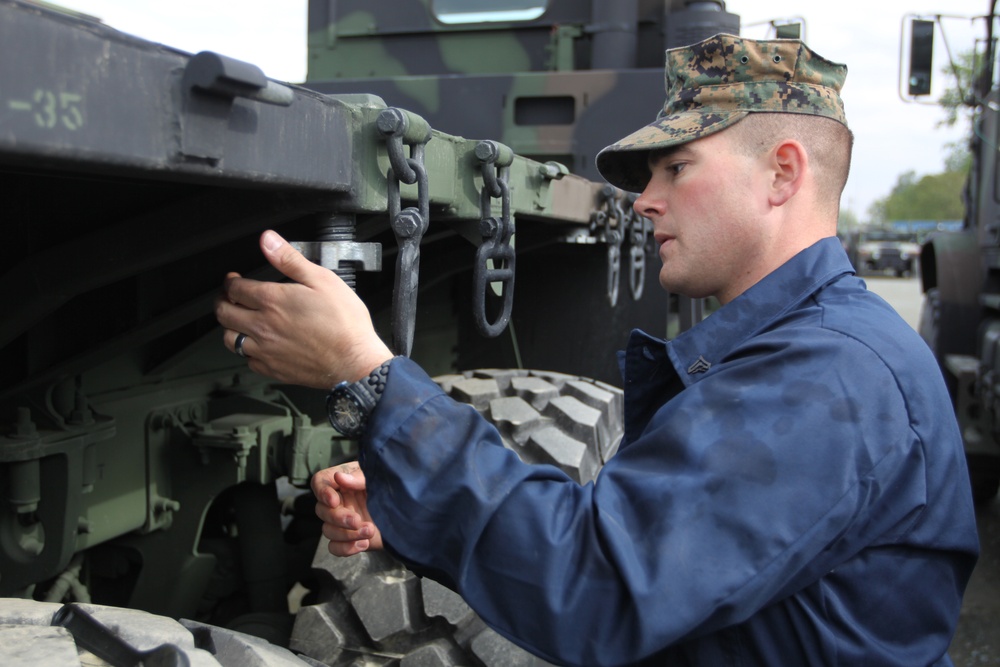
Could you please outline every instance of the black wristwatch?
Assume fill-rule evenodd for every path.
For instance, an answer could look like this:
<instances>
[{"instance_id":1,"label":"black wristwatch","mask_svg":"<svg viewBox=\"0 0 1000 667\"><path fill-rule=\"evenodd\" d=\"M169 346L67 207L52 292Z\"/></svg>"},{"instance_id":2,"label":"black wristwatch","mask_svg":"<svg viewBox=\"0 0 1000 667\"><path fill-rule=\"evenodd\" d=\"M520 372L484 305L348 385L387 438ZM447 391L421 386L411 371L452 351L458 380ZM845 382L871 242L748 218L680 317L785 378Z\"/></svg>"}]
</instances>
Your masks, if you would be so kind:
<instances>
[{"instance_id":1,"label":"black wristwatch","mask_svg":"<svg viewBox=\"0 0 1000 667\"><path fill-rule=\"evenodd\" d=\"M327 398L327 411L330 424L344 436L355 439L360 438L365 432L370 416L383 392L390 364L392 360L388 360L374 370L367 376L353 383L343 381L333 388Z\"/></svg>"}]
</instances>

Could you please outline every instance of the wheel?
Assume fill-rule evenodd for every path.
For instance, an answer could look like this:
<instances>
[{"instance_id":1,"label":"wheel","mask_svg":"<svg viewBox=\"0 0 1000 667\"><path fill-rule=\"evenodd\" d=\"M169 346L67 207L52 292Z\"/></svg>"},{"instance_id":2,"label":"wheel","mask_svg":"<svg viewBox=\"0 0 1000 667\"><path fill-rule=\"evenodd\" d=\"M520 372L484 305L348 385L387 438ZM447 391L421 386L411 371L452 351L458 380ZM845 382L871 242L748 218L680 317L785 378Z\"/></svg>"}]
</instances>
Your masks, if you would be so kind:
<instances>
[{"instance_id":1,"label":"wheel","mask_svg":"<svg viewBox=\"0 0 1000 667\"><path fill-rule=\"evenodd\" d=\"M397 665L401 667L467 665L498 667L548 665L490 630L456 593L431 580L418 577L384 552L365 553L342 559L329 554L325 540L320 541L313 564L324 584L315 595L318 602L304 607L297 613L290 649L335 667L351 665ZM488 370L434 378L452 398L471 405L498 427L505 444L528 463L552 463L581 483L595 479L605 462L617 449L623 430L621 389L583 378L553 373L500 370Z\"/></svg>"},{"instance_id":2,"label":"wheel","mask_svg":"<svg viewBox=\"0 0 1000 667\"><path fill-rule=\"evenodd\" d=\"M246 634L186 620L179 621L141 611L93 604L66 605L22 599L4 599L0 607L0 664L39 667L67 667L81 665L92 667L122 664L121 659L110 663L88 651L90 633L78 629L78 625L53 625L53 618L65 617L70 610L78 622L80 616L92 618L100 625L95 641L105 649L123 655L119 643L124 642L126 653L157 651L156 658L148 655L143 664L187 664L202 667L322 667L309 657L297 656L288 650Z\"/></svg>"}]
</instances>

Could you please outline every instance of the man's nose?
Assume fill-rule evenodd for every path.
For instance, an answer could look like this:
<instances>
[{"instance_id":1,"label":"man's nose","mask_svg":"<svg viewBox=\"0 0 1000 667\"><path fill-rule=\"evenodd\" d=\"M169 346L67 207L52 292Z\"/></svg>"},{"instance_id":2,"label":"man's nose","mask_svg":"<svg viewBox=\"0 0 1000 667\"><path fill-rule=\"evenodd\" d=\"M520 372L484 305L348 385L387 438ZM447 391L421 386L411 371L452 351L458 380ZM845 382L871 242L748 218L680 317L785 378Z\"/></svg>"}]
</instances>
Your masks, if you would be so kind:
<instances>
[{"instance_id":1,"label":"man's nose","mask_svg":"<svg viewBox=\"0 0 1000 667\"><path fill-rule=\"evenodd\" d=\"M635 201L633 205L634 211L639 215L648 218L653 218L664 214L666 203L665 198L658 196L652 191L651 185L647 185L644 190Z\"/></svg>"}]
</instances>

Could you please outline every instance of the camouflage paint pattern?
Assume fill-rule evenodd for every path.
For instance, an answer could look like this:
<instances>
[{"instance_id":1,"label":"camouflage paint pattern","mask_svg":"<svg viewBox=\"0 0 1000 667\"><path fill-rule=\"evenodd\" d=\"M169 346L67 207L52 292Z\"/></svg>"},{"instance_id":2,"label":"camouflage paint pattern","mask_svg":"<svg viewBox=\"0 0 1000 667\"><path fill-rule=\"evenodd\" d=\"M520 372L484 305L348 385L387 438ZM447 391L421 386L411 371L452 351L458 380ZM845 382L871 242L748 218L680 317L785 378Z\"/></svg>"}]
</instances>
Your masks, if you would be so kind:
<instances>
[{"instance_id":1,"label":"camouflage paint pattern","mask_svg":"<svg viewBox=\"0 0 1000 667\"><path fill-rule=\"evenodd\" d=\"M753 40L721 34L687 47L669 50L666 58L665 79L666 101L656 120L604 149L597 157L597 167L607 181L627 191L641 192L649 178L646 157L649 151L677 146L720 131L745 118L749 113L774 112L815 115L830 118L847 126L843 103L839 94L846 77L847 67L821 57L799 40Z\"/></svg>"},{"instance_id":2,"label":"camouflage paint pattern","mask_svg":"<svg viewBox=\"0 0 1000 667\"><path fill-rule=\"evenodd\" d=\"M521 22L446 24L436 20L431 0L399 0L388 13L363 0L310 3L308 76L304 86L325 94L366 93L381 97L387 104L419 113L436 130L459 137L496 139L518 154L543 162L558 161L573 174L602 184L594 159L603 147L633 129L647 124L662 107L664 60L668 30L678 12L688 11L684 1L640 0L628 18L621 16L621 3L598 0L549 0L543 15ZM588 360L584 374L614 383L620 377L613 357L604 353L619 344L621 331L633 327L662 330L665 294L656 288L658 261L647 261L646 290L642 300L621 299L614 309L601 299L586 297L587 308L559 297L563 310L554 314L551 297L569 290L581 295L604 291L607 271L605 245L551 247L536 260L520 250L532 247L553 230L530 224L522 212L517 228L518 280L534 286L530 295L521 290L515 300L513 320L520 339L532 341L520 350L525 364L578 369L583 358ZM460 331L458 364L463 367L508 366L516 363L502 340L465 339ZM549 219L578 217L592 209L592 197L560 192L570 182L563 178L550 189L558 215ZM627 24L636 38L617 64L608 64L608 52L597 45L602 30L618 33ZM573 263L572 284L555 284L552 268L565 261ZM698 35L697 40L723 30L713 24ZM580 342L577 349L552 342L569 339ZM722 18L719 12L709 12L711 19ZM427 146L432 155L437 138Z\"/></svg>"},{"instance_id":3,"label":"camouflage paint pattern","mask_svg":"<svg viewBox=\"0 0 1000 667\"><path fill-rule=\"evenodd\" d=\"M581 24L587 21L588 9L583 2L576 6L563 0L553 0L550 5L563 5L566 9L550 8L543 19L515 24L505 23L444 24L434 18L434 9L430 0L411 0L393 3L391 11L373 10L371 3L360 0L342 0L336 3L310 3L308 47L309 53L308 81L338 78L384 77L396 75L395 64L405 63L406 74L440 76L444 74L503 73L546 69L550 55L546 48L556 38L551 34L558 24Z\"/></svg>"},{"instance_id":4,"label":"camouflage paint pattern","mask_svg":"<svg viewBox=\"0 0 1000 667\"><path fill-rule=\"evenodd\" d=\"M619 31L624 23L607 23L605 8L597 1L549 0L542 16L522 22L446 24L436 19L432 0L408 0L394 3L392 12L376 11L365 0L340 0L336 3L310 2L308 87L327 94L368 93L382 97L387 104L415 111L443 132L473 138L488 137L503 142L520 155L544 161L557 160L582 177L603 181L594 161L600 150L630 129L646 125L661 107L665 38L675 13L689 11L684 2L641 0L629 21L636 37L628 65L605 70L595 42L600 30ZM725 24L699 27L709 36ZM524 108L541 112L525 115Z\"/></svg>"}]
</instances>

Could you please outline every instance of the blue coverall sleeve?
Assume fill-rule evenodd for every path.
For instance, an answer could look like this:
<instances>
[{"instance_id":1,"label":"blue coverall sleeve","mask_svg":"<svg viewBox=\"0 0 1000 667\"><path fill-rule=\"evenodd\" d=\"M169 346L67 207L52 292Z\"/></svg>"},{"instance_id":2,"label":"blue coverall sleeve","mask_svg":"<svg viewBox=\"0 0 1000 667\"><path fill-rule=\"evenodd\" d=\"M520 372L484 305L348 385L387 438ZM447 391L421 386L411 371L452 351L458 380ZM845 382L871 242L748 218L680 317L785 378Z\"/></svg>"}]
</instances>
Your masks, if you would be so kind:
<instances>
[{"instance_id":1,"label":"blue coverall sleeve","mask_svg":"<svg viewBox=\"0 0 1000 667\"><path fill-rule=\"evenodd\" d=\"M470 407L450 400L413 363L401 358L394 364L361 461L369 484L369 509L386 542L406 563L456 589L493 628L547 659L568 664L625 664L649 657L671 645L743 621L768 604L792 593L870 545L900 538L925 502L924 475L924 446L910 428L906 406L892 374L867 347L846 343L836 334L820 330L807 341L761 337L720 368L678 394L660 408L643 432L607 463L595 484L578 485L555 467L526 465L502 445L498 431Z\"/></svg>"}]
</instances>

